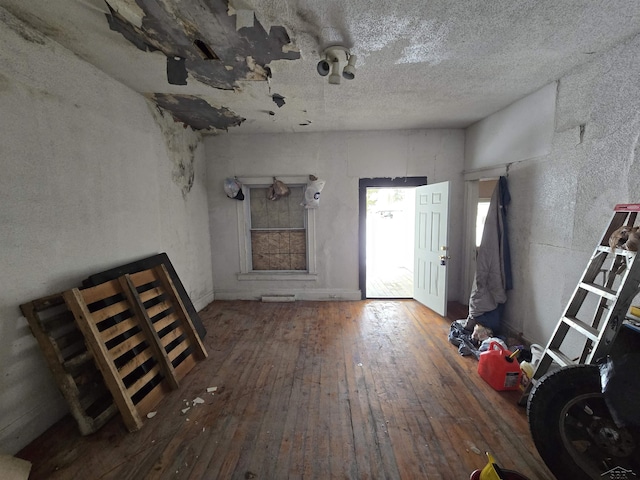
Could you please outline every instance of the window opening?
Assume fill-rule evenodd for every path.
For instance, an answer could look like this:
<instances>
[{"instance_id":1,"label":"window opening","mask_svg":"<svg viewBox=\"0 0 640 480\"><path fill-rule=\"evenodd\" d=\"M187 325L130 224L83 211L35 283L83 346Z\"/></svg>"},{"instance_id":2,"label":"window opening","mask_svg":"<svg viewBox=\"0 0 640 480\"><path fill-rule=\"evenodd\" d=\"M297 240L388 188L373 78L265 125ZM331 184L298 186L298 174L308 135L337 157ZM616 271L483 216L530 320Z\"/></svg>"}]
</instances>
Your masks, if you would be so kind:
<instances>
[{"instance_id":1,"label":"window opening","mask_svg":"<svg viewBox=\"0 0 640 480\"><path fill-rule=\"evenodd\" d=\"M266 194L273 181L273 177L241 177L237 179L243 184L244 200L235 202L238 215L238 230L240 270L237 279L242 280L270 280L316 281L318 277L316 252L315 217L315 209L307 209L301 206L309 176L278 176L278 180L289 186L290 194L271 201Z\"/></svg>"}]
</instances>

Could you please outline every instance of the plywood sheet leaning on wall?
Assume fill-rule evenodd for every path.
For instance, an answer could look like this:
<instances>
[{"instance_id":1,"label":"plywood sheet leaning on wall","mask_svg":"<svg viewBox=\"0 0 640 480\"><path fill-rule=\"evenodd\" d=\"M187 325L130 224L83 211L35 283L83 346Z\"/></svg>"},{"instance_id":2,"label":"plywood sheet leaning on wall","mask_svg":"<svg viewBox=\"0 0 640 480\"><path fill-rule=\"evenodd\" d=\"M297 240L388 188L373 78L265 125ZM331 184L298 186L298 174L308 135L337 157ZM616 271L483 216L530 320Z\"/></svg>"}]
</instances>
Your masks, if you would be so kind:
<instances>
[{"instance_id":1,"label":"plywood sheet leaning on wall","mask_svg":"<svg viewBox=\"0 0 640 480\"><path fill-rule=\"evenodd\" d=\"M75 324L73 314L69 311L62 295L58 293L22 304L20 307L29 324L32 333L36 339L53 374L58 387L69 406L70 411L77 423L82 435L87 435L96 431L117 412L113 399L93 361L92 357L85 345L83 335Z\"/></svg>"},{"instance_id":2,"label":"plywood sheet leaning on wall","mask_svg":"<svg viewBox=\"0 0 640 480\"><path fill-rule=\"evenodd\" d=\"M206 352L165 269L161 266L132 275L126 275L90 288L69 290L62 295L85 338L86 343L98 366L128 429L135 432L143 426L142 418L155 407L169 390L178 388L180 379L195 365L195 360L206 358Z\"/></svg>"}]
</instances>

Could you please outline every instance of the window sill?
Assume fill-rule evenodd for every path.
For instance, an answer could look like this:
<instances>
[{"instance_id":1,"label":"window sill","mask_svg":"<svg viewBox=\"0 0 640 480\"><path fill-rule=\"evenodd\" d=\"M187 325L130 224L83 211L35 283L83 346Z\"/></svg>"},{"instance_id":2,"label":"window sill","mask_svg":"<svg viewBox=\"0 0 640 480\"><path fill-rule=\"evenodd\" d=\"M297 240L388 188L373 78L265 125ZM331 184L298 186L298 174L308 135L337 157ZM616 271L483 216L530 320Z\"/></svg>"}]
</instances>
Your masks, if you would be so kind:
<instances>
[{"instance_id":1,"label":"window sill","mask_svg":"<svg viewBox=\"0 0 640 480\"><path fill-rule=\"evenodd\" d=\"M258 272L242 273L237 274L237 279L243 281L247 280L272 281L316 281L318 276L317 274L304 272L297 273L289 272L278 273L270 271L269 272L259 273Z\"/></svg>"}]
</instances>

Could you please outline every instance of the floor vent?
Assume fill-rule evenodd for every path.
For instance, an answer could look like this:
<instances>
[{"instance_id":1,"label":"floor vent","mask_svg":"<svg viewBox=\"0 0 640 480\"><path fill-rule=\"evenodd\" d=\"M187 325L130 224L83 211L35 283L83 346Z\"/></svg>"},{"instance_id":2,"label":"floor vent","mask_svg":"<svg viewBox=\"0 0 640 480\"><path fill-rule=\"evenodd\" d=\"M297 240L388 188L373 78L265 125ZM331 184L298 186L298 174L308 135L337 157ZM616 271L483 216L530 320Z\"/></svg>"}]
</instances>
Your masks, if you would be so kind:
<instances>
[{"instance_id":1,"label":"floor vent","mask_svg":"<svg viewBox=\"0 0 640 480\"><path fill-rule=\"evenodd\" d=\"M275 302L295 302L295 295L266 295L261 297L261 301L264 302L274 303Z\"/></svg>"}]
</instances>

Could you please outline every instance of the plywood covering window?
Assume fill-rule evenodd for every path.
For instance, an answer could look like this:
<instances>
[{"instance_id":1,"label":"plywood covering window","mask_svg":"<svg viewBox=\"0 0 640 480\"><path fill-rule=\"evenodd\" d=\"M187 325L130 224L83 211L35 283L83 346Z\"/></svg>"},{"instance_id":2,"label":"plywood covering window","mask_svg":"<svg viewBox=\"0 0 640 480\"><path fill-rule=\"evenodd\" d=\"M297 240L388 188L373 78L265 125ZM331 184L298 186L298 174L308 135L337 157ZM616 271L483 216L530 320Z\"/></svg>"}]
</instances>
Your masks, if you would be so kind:
<instances>
[{"instance_id":1,"label":"plywood covering window","mask_svg":"<svg viewBox=\"0 0 640 480\"><path fill-rule=\"evenodd\" d=\"M267 198L268 188L251 188L249 197L250 205L252 271L307 271L305 209L301 204L303 197L303 186L291 186L290 195L274 201Z\"/></svg>"},{"instance_id":2,"label":"plywood covering window","mask_svg":"<svg viewBox=\"0 0 640 480\"><path fill-rule=\"evenodd\" d=\"M276 200L268 200L267 190L273 181L272 177L240 177L246 200L237 202L240 263L239 280L293 280L312 281L317 280L316 255L315 222L316 210L306 209L301 205L308 176L277 176L290 188L290 195Z\"/></svg>"}]
</instances>

